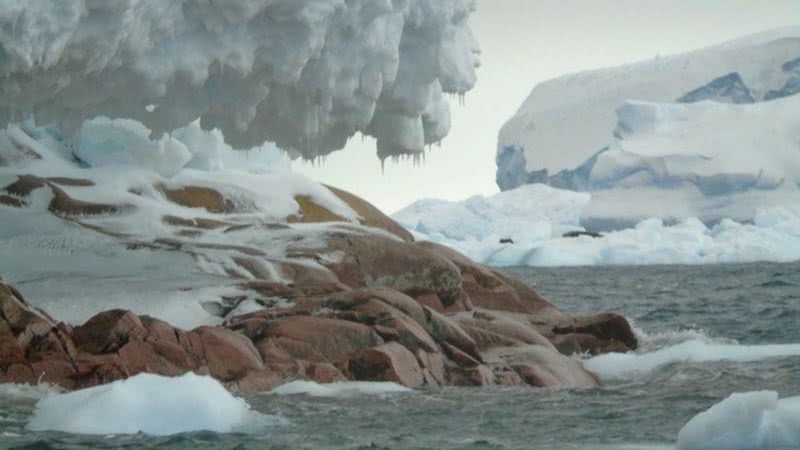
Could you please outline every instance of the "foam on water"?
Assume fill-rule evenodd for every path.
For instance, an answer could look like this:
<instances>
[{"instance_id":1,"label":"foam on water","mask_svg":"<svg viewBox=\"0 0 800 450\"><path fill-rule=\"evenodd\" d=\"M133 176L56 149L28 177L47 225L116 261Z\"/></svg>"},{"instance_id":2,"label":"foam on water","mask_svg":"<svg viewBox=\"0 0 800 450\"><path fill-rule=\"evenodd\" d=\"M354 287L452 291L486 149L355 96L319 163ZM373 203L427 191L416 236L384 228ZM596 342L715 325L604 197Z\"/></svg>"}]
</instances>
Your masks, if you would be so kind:
<instances>
[{"instance_id":1,"label":"foam on water","mask_svg":"<svg viewBox=\"0 0 800 450\"><path fill-rule=\"evenodd\" d=\"M757 391L759 392L734 393L724 400L692 418L678 433L678 446L681 450L710 449L763 449L796 448L800 447L800 397L792 397L779 400L777 392L771 391Z\"/></svg>"},{"instance_id":2,"label":"foam on water","mask_svg":"<svg viewBox=\"0 0 800 450\"><path fill-rule=\"evenodd\" d=\"M60 391L56 388L44 384L33 386L24 384L0 384L0 401L13 400L37 400Z\"/></svg>"},{"instance_id":3,"label":"foam on water","mask_svg":"<svg viewBox=\"0 0 800 450\"><path fill-rule=\"evenodd\" d=\"M218 382L211 378L190 373L179 377L171 378L147 374L141 374L125 380L69 393L48 395L37 402L36 410L27 427L34 431L52 430L78 434L133 434L141 432L158 436L205 430L221 433L240 432L254 432L267 426L285 423L284 419L257 413L243 400L233 396Z\"/></svg>"},{"instance_id":4,"label":"foam on water","mask_svg":"<svg viewBox=\"0 0 800 450\"><path fill-rule=\"evenodd\" d=\"M660 367L679 362L689 362L694 363L724 361L751 362L769 358L793 356L800 356L800 344L739 345L735 344L717 344L699 340L690 340L679 344L646 353L612 353L596 356L584 361L584 367L605 379L616 378L646 374L651 372Z\"/></svg>"},{"instance_id":5,"label":"foam on water","mask_svg":"<svg viewBox=\"0 0 800 450\"><path fill-rule=\"evenodd\" d=\"M389 382L345 382L326 384L320 384L309 381L294 381L278 387L271 392L278 395L298 395L302 394L314 397L346 398L367 395L382 395L412 393L413 390L398 384Z\"/></svg>"}]
</instances>

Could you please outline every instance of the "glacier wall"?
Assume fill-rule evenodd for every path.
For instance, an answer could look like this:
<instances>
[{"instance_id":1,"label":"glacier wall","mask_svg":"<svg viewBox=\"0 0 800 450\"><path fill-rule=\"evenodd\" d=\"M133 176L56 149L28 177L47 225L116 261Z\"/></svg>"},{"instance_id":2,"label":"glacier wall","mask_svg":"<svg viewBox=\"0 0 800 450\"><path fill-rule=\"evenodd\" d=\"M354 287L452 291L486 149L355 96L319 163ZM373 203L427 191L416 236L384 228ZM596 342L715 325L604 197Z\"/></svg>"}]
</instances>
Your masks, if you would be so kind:
<instances>
[{"instance_id":1,"label":"glacier wall","mask_svg":"<svg viewBox=\"0 0 800 450\"><path fill-rule=\"evenodd\" d=\"M498 139L498 183L502 189L511 189L530 174L535 182L564 177L609 145L618 122L616 111L628 100L658 103L689 103L708 101L743 104L766 101L789 96L800 91L800 27L791 27L762 33L687 53L657 58L632 64L571 74L538 84L511 119L501 128ZM503 163L509 160L501 156L510 150L520 153L517 160L524 163L524 177Z\"/></svg>"},{"instance_id":2,"label":"glacier wall","mask_svg":"<svg viewBox=\"0 0 800 450\"><path fill-rule=\"evenodd\" d=\"M449 132L450 118L445 93L463 94L474 86L477 46L467 23L475 0L230 0L221 3L207 0L124 0L111 2L92 0L8 0L0 9L0 125L18 122L33 114L38 124L54 123L69 136L86 120L101 116L136 120L152 131L155 140L198 119L203 130L220 129L227 143L236 148L252 148L269 141L311 159L344 147L348 138L359 132L376 137L379 157L422 152L424 145L440 141Z\"/></svg>"},{"instance_id":3,"label":"glacier wall","mask_svg":"<svg viewBox=\"0 0 800 450\"><path fill-rule=\"evenodd\" d=\"M696 51L613 68L592 70L538 84L513 118L507 122L499 134L496 181L501 190L509 190L525 184L543 183L560 189L591 192L592 200L584 211L581 223L593 229L616 229L633 225L651 216L673 223L695 216L710 226L727 217L751 223L759 207L779 206L800 201L800 94L800 28L793 27L766 32Z\"/></svg>"}]
</instances>

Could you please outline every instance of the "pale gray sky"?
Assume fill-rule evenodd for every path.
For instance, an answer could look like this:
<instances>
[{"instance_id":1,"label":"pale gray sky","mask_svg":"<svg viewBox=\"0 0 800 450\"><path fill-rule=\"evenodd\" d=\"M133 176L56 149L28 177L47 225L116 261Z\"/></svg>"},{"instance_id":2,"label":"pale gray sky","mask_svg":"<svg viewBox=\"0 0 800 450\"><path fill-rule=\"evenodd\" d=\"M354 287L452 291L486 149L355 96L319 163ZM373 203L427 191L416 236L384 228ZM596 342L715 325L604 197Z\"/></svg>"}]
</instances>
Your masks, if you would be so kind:
<instances>
[{"instance_id":1,"label":"pale gray sky","mask_svg":"<svg viewBox=\"0 0 800 450\"><path fill-rule=\"evenodd\" d=\"M471 25L482 47L482 63L476 88L467 94L465 107L451 101L452 130L440 147L427 153L424 165L415 167L411 161L395 164L387 160L384 174L376 156L374 141L353 138L345 150L331 154L323 165L316 166L298 161L293 164L293 169L319 181L348 190L370 201L387 213L391 213L421 198L463 199L476 194L491 194L498 191L495 181L495 156L498 130L514 113L537 83L567 73L627 63L702 47L767 29L800 24L800 0L479 0L477 13L471 17Z\"/></svg>"}]
</instances>

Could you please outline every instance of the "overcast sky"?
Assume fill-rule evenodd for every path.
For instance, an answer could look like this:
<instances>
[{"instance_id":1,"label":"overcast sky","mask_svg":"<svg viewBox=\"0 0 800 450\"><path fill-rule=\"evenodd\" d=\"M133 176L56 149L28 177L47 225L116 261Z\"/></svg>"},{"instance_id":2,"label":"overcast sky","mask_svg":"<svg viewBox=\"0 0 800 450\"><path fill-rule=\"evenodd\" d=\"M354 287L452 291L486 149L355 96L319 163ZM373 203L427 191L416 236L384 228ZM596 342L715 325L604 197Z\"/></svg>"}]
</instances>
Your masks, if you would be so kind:
<instances>
[{"instance_id":1,"label":"overcast sky","mask_svg":"<svg viewBox=\"0 0 800 450\"><path fill-rule=\"evenodd\" d=\"M495 181L495 156L498 130L511 117L537 83L567 73L627 63L702 47L767 29L800 24L800 0L479 0L477 13L472 16L471 24L483 52L478 84L467 96L465 107L451 101L452 129L440 148L435 147L427 154L423 165L415 167L411 161L395 164L387 160L384 174L376 156L374 141L354 137L345 150L332 154L323 165L315 167L307 163L295 162L293 168L319 181L351 191L367 199L387 213L391 213L421 198L463 199L476 194L491 194L498 191Z\"/></svg>"}]
</instances>

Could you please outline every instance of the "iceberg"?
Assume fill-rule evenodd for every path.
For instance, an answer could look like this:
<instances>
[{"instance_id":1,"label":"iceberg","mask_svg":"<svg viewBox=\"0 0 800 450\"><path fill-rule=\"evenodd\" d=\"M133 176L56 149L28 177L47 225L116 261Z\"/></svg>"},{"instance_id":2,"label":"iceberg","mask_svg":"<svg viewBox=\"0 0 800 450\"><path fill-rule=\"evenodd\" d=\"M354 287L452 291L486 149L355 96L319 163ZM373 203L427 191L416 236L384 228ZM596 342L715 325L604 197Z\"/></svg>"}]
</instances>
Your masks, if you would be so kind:
<instances>
[{"instance_id":1,"label":"iceberg","mask_svg":"<svg viewBox=\"0 0 800 450\"><path fill-rule=\"evenodd\" d=\"M735 393L724 400L692 418L679 432L677 445L680 450L749 449L775 449L800 447L800 397L794 397L779 399L778 393L773 391L755 391L757 392Z\"/></svg>"},{"instance_id":2,"label":"iceberg","mask_svg":"<svg viewBox=\"0 0 800 450\"><path fill-rule=\"evenodd\" d=\"M543 183L559 188L592 193L592 199L582 213L581 224L596 231L630 227L647 218L657 218L672 224L694 217L711 227L728 217L739 222L752 222L760 209L797 204L800 199L800 115L800 98L794 88L800 81L800 28L794 27L762 33L701 50L618 67L584 72L538 84L514 117L500 131L497 158L497 183L503 191L528 183Z\"/></svg>"},{"instance_id":3,"label":"iceberg","mask_svg":"<svg viewBox=\"0 0 800 450\"><path fill-rule=\"evenodd\" d=\"M712 226L708 226L694 216L672 224L658 218L645 219L631 227L603 233L588 232L582 223L585 208L592 208L594 194L562 190L539 184L522 186L487 198L479 196L460 202L450 202L439 200L421 200L396 213L393 217L416 235L418 240L427 240L447 245L482 263L499 266L527 265L536 266L564 266L737 263L760 261L788 262L800 259L800 210L796 205L768 207L758 210L751 223L737 222L727 218ZM658 196L645 201L658 205Z\"/></svg>"},{"instance_id":4,"label":"iceberg","mask_svg":"<svg viewBox=\"0 0 800 450\"><path fill-rule=\"evenodd\" d=\"M189 373L180 377L171 378L147 374L141 374L125 380L69 393L50 395L38 401L35 412L28 424L28 428L35 431L51 430L77 434L134 434L139 432L159 436L203 430L225 433L255 431L266 426L286 423L285 419L262 415L252 410L244 400L234 397L217 381L212 378Z\"/></svg>"},{"instance_id":5,"label":"iceberg","mask_svg":"<svg viewBox=\"0 0 800 450\"><path fill-rule=\"evenodd\" d=\"M757 34L687 53L662 57L627 65L581 72L544 82L536 86L517 112L499 132L497 184L505 191L524 183L548 182L558 187L570 187L564 178L609 145L618 120L616 111L628 100L655 103L675 103L705 101L745 104L733 98L719 95L719 78L727 76L732 80L741 80L757 103L778 97L774 93L767 98L769 92L783 89L788 84L793 86L800 75L797 62L800 57L800 27L791 27ZM705 95L697 94L701 87ZM691 99L683 98L693 92Z\"/></svg>"},{"instance_id":6,"label":"iceberg","mask_svg":"<svg viewBox=\"0 0 800 450\"><path fill-rule=\"evenodd\" d=\"M474 260L493 265L510 265L521 263L531 251L554 237L566 232L580 229L579 221L581 212L590 199L590 194L560 190L543 185L527 185L514 190L503 192L490 197L475 196L460 202L450 202L439 200L421 200L395 213L393 218L415 234L419 239L435 241L457 249ZM513 243L503 243L510 239Z\"/></svg>"}]
</instances>

